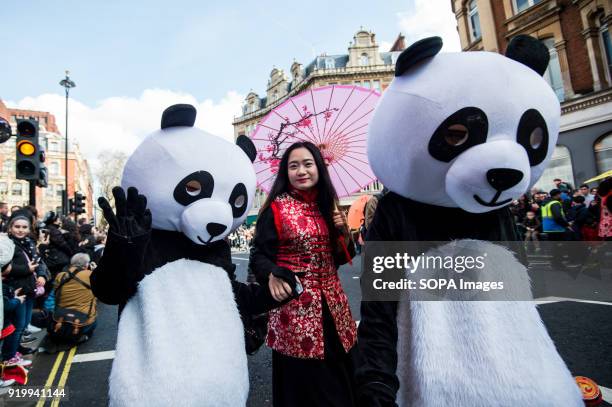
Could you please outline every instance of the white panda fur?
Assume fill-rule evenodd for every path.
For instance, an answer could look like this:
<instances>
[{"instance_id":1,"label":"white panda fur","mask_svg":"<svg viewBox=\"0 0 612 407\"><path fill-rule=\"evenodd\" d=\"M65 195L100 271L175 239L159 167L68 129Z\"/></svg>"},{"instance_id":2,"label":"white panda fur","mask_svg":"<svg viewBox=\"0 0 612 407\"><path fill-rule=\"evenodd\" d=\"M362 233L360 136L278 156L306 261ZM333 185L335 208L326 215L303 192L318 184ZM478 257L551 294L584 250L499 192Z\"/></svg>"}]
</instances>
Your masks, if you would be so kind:
<instances>
[{"instance_id":1,"label":"white panda fur","mask_svg":"<svg viewBox=\"0 0 612 407\"><path fill-rule=\"evenodd\" d=\"M442 40L433 38L421 41L408 49L398 58L408 62L400 69L380 100L368 130L368 159L375 175L391 192L381 199L371 227L382 240L431 240L422 236L438 236L436 240L472 238L476 236L511 236L516 233L508 211L504 206L524 193L537 181L548 164L558 137L560 106L555 94L537 70L502 55L486 52L438 53ZM580 406L582 402L578 389L547 333L532 302L415 301L405 296L397 305L397 372L400 388L396 397L401 406L437 407L442 406ZM376 349L394 344L380 333L379 312L390 312L391 308L373 307L366 302L362 307L359 342L363 355L369 358L366 366L357 372L364 397L394 397L394 382L377 383L378 378L391 373L392 365L376 360ZM446 161L432 156L429 144L432 136L448 117L467 106L477 108L486 113L488 124L485 143L475 145ZM545 122L548 133L548 145L538 150L546 155L538 164L531 165L527 151L517 140L519 121L529 109L537 110ZM495 273L515 275L519 291L529 289L524 268L511 254L484 241L472 241L473 246L497 254L497 261L487 260L492 270L481 273L488 282ZM520 181L508 188L496 190L488 179L488 171L501 168L523 173ZM458 225L434 224L442 229L430 232L426 222L420 223L413 220L418 216L436 218L436 214ZM498 196L487 203L504 202L498 205L483 205L475 199L476 194L485 200ZM540 57L547 51L540 42L534 48ZM423 45L429 42L432 52L423 52ZM407 213L408 208L419 208L420 213Z\"/></svg>"},{"instance_id":2,"label":"white panda fur","mask_svg":"<svg viewBox=\"0 0 612 407\"><path fill-rule=\"evenodd\" d=\"M243 328L226 271L218 267L196 261L178 260L155 270L141 282L137 293L127 304L121 316L115 357L109 382L110 388L110 405L120 407L136 406L148 407L177 405L178 400L181 406L194 406L227 407L244 406L248 397L249 381L246 355L244 349Z\"/></svg>"},{"instance_id":3,"label":"white panda fur","mask_svg":"<svg viewBox=\"0 0 612 407\"><path fill-rule=\"evenodd\" d=\"M487 212L494 208L479 205L471 196L476 193L483 197L492 197L496 191L487 183L486 172L492 168L511 168L523 172L524 176L520 183L502 193L499 200L516 199L538 180L552 155L558 135L560 116L560 106L555 94L545 80L530 68L499 54L488 52L464 52L460 53L441 53L418 64L402 75L395 77L381 98L368 129L368 158L375 175L388 188L401 196L437 206L456 207L475 213ZM488 117L489 129L486 142L471 148L449 163L432 158L428 151L428 142L437 127L451 114L462 108L472 106L482 109ZM516 141L517 126L522 114L529 109L538 109L546 120L549 136L547 158L537 166L531 167L526 152Z\"/></svg>"},{"instance_id":4,"label":"white panda fur","mask_svg":"<svg viewBox=\"0 0 612 407\"><path fill-rule=\"evenodd\" d=\"M247 209L252 206L256 183L256 176L252 164L246 154L236 145L217 136L212 135L194 127L180 126L158 130L147 136L126 162L121 183L124 189L133 186L137 187L140 193L147 197L147 205L152 211L152 226L156 229L181 232L195 241L198 234L205 240L209 237L205 229L206 222L215 222L227 226L226 232L214 237L213 241L219 241L244 222L248 214L248 209L239 218L233 218L231 208L227 203L233 188L238 181L244 184L248 193ZM202 170L211 173L215 181L212 198L196 202L188 210L172 198L175 186L187 175ZM194 230L195 227L202 229L199 233Z\"/></svg>"},{"instance_id":5,"label":"white panda fur","mask_svg":"<svg viewBox=\"0 0 612 407\"><path fill-rule=\"evenodd\" d=\"M138 267L144 268L145 277L137 283L135 295L117 301L125 301L118 327L116 354L109 381L109 397L111 406L167 406L180 404L186 406L245 406L248 394L249 385L243 326L232 285L242 283L230 282L231 257L229 246L222 240L246 219L254 197L256 180L249 147L240 146L192 127L196 109L187 105L176 105L167 109L162 118L162 129L147 136L126 162L121 184L123 188L136 187L147 199L147 208L151 211L152 229L146 244L134 256L146 256ZM119 257L132 250L129 239L121 239L114 233L94 280L100 291L111 289L113 283L120 287L124 282L116 281L141 270L119 270L115 263L123 265ZM210 196L192 195L187 205L180 203L175 194L175 188L187 193L183 184L186 176L208 172L214 184ZM245 198L239 206L244 212L234 217L235 208L230 200L233 189L242 183ZM226 227L221 234L209 234L207 226L214 224ZM184 257L215 260L221 267L201 261L188 260ZM191 123L184 118L191 115ZM125 284L132 284L130 276ZM208 185L201 185L202 192ZM172 122L167 128L163 124Z\"/></svg>"},{"instance_id":6,"label":"white panda fur","mask_svg":"<svg viewBox=\"0 0 612 407\"><path fill-rule=\"evenodd\" d=\"M526 268L516 260L513 254L503 247L484 241L462 240L449 243L437 249L435 254L444 257L457 255L457 246L468 245L471 251L487 254L485 268L469 275L471 281L504 281L504 290L496 293L482 292L475 297L473 292L454 290L447 291L449 299L434 301L411 301L410 291L406 291L398 306L398 360L397 373L400 383L397 403L401 407L434 406L472 407L559 406L583 406L582 396L579 389L552 342L532 301L512 301L532 297ZM427 269L427 278L448 278L447 271Z\"/></svg>"}]
</instances>

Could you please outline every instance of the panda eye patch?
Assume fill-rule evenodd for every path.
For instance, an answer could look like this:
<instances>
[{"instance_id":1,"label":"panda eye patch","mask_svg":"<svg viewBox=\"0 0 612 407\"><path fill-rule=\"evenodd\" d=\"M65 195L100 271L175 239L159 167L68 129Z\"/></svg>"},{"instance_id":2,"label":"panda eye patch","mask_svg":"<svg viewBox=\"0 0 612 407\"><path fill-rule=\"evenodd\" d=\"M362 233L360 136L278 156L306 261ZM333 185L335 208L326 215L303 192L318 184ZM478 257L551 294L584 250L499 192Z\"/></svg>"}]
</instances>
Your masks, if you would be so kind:
<instances>
[{"instance_id":1,"label":"panda eye patch","mask_svg":"<svg viewBox=\"0 0 612 407\"><path fill-rule=\"evenodd\" d=\"M486 141L488 130L488 120L486 114L481 109L474 107L466 107L457 111L451 115L440 124L429 141L428 150L431 156L436 159L443 162L449 162L468 149L476 145L484 143Z\"/></svg>"},{"instance_id":2,"label":"panda eye patch","mask_svg":"<svg viewBox=\"0 0 612 407\"><path fill-rule=\"evenodd\" d=\"M548 132L545 120L541 114L536 109L529 109L521 117L517 131L517 142L523 146L527 153L531 167L540 164L546 157L548 150L548 145L549 139Z\"/></svg>"},{"instance_id":3,"label":"panda eye patch","mask_svg":"<svg viewBox=\"0 0 612 407\"><path fill-rule=\"evenodd\" d=\"M241 216L246 212L247 206L247 197L248 197L246 188L244 184L239 183L233 189L229 199L229 203L232 208L233 217L237 218Z\"/></svg>"},{"instance_id":4,"label":"panda eye patch","mask_svg":"<svg viewBox=\"0 0 612 407\"><path fill-rule=\"evenodd\" d=\"M214 189L214 180L211 174L205 171L198 171L188 175L179 182L175 187L173 195L175 200L182 205L187 206L200 199L206 198L210 198Z\"/></svg>"}]
</instances>

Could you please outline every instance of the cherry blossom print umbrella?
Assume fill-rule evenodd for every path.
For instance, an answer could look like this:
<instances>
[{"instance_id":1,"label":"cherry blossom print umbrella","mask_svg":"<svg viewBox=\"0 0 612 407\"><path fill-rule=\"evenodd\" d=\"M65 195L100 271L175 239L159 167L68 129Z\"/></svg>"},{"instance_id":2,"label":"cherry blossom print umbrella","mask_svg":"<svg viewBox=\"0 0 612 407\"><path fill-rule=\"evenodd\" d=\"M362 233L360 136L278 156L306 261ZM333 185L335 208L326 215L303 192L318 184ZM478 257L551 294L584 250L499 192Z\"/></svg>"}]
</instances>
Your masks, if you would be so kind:
<instances>
[{"instance_id":1,"label":"cherry blossom print umbrella","mask_svg":"<svg viewBox=\"0 0 612 407\"><path fill-rule=\"evenodd\" d=\"M331 179L339 197L346 197L370 184L376 179L368 163L366 148L367 129L380 95L378 91L358 86L334 85L307 90L287 100L272 110L258 125L251 137L257 150L257 157L254 163L259 187L269 193L275 178L283 152L292 144L299 141L309 141L319 147L327 164Z\"/></svg>"}]
</instances>

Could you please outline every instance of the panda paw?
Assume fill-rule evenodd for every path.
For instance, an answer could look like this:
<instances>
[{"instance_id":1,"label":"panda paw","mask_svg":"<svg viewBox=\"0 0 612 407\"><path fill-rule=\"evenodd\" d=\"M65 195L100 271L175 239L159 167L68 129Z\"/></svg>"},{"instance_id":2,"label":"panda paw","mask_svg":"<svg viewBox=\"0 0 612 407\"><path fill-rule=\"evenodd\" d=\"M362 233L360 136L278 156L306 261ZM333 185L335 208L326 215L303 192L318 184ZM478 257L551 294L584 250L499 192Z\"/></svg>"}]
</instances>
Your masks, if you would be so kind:
<instances>
[{"instance_id":1,"label":"panda paw","mask_svg":"<svg viewBox=\"0 0 612 407\"><path fill-rule=\"evenodd\" d=\"M118 186L113 188L112 192L114 197L116 210L114 213L110 204L106 198L102 197L98 198L98 203L109 226L109 230L118 235L128 239L144 235L150 233L151 229L152 217L150 210L146 208L147 200L144 195L139 195L137 189L133 187L128 188L126 197L125 191Z\"/></svg>"}]
</instances>

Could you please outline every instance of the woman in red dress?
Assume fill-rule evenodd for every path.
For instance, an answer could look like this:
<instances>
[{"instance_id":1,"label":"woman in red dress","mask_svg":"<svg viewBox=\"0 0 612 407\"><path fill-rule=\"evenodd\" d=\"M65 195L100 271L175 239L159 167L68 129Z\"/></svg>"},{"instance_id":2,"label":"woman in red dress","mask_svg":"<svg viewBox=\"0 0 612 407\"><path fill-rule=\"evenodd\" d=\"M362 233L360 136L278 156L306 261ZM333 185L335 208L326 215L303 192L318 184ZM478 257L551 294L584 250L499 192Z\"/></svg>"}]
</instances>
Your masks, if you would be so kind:
<instances>
[{"instance_id":1,"label":"woman in red dress","mask_svg":"<svg viewBox=\"0 0 612 407\"><path fill-rule=\"evenodd\" d=\"M267 344L273 351L273 406L351 406L355 404L354 391L352 350L356 340L356 324L352 317L347 298L342 288L337 272L338 266L349 261L354 254L354 248L350 239L345 217L337 209L337 197L320 151L313 143L305 142L294 144L287 149L280 162L278 174L270 193L258 217L251 260L251 266L260 283L268 285L273 296L277 301L292 300L269 313Z\"/></svg>"}]
</instances>

